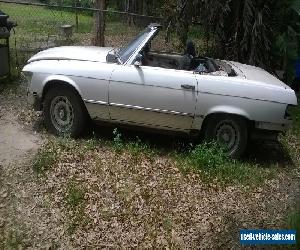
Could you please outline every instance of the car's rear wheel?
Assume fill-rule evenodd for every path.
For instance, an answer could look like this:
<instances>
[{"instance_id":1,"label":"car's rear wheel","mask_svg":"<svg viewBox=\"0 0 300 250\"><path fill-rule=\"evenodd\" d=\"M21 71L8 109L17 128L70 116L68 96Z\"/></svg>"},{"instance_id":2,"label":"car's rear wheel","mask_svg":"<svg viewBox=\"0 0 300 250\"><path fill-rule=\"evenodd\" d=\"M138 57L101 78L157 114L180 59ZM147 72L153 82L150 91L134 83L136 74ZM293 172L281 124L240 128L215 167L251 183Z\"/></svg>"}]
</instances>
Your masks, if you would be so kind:
<instances>
[{"instance_id":1,"label":"car's rear wheel","mask_svg":"<svg viewBox=\"0 0 300 250\"><path fill-rule=\"evenodd\" d=\"M227 154L233 158L237 158L241 156L244 152L247 146L248 136L247 123L245 119L236 116L224 115L216 115L209 118L206 124L204 133L206 141L215 141L224 146L224 149Z\"/></svg>"},{"instance_id":2,"label":"car's rear wheel","mask_svg":"<svg viewBox=\"0 0 300 250\"><path fill-rule=\"evenodd\" d=\"M43 103L43 108L44 118L45 124L48 130L56 135L65 136L77 137L83 131L87 116L85 108L81 99L79 95L75 91L70 88L66 87L52 87L46 94Z\"/></svg>"}]
</instances>

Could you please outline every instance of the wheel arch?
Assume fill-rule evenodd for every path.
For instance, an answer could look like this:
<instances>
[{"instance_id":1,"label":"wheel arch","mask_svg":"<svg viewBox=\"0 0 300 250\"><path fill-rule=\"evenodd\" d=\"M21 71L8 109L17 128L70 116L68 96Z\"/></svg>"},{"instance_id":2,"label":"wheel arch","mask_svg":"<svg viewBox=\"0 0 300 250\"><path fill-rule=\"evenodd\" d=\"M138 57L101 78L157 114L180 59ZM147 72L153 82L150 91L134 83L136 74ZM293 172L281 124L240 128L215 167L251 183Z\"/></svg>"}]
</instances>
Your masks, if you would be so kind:
<instances>
[{"instance_id":1,"label":"wheel arch","mask_svg":"<svg viewBox=\"0 0 300 250\"><path fill-rule=\"evenodd\" d=\"M204 118L201 127L200 131L203 133L209 120L212 118L220 116L226 116L238 118L243 119L245 120L248 126L249 131L253 129L255 127L255 123L246 112L239 109L234 108L234 109L227 110L219 109L212 109Z\"/></svg>"},{"instance_id":2,"label":"wheel arch","mask_svg":"<svg viewBox=\"0 0 300 250\"><path fill-rule=\"evenodd\" d=\"M76 83L71 79L68 77L58 75L60 76L51 76L46 78L43 82L43 88L41 98L42 102L43 101L46 94L49 90L50 89L55 86L63 86L72 89L75 93L79 95L79 97L83 100L82 94L79 88Z\"/></svg>"},{"instance_id":3,"label":"wheel arch","mask_svg":"<svg viewBox=\"0 0 300 250\"><path fill-rule=\"evenodd\" d=\"M43 84L44 87L43 88L42 92L40 106L41 104L40 110L44 109L43 108L43 104L45 96L49 90L56 86L59 87L65 87L70 89L80 98L81 102L81 103L84 107L87 114L90 116L85 102L84 101L83 97L78 87L75 83L75 82L70 79L69 80L71 81L67 81L68 78L64 77L56 78L52 77L54 78L48 78L48 80L45 80Z\"/></svg>"}]
</instances>

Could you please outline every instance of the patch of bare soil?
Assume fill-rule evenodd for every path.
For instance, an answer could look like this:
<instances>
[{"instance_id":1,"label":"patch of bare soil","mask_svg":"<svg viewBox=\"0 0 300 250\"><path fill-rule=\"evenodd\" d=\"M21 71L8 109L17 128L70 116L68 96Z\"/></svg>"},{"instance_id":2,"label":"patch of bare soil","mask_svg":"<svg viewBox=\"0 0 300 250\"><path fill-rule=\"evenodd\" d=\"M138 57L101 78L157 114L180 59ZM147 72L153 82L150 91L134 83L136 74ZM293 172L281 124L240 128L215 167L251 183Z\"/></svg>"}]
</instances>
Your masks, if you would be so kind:
<instances>
[{"instance_id":1,"label":"patch of bare soil","mask_svg":"<svg viewBox=\"0 0 300 250\"><path fill-rule=\"evenodd\" d=\"M56 152L56 161L44 175L37 176L32 167L32 160L41 144L47 141L41 132L36 134L38 115L25 108L24 91L19 87L13 91L5 91L0 94L0 210L0 249L23 248L35 249L110 248L164 248L239 249L238 233L240 228L286 228L285 217L294 204L299 185L295 176L283 171L273 180L268 180L263 186L252 188L233 186L222 187L217 184L208 184L201 181L199 174L182 174L168 156L136 155L126 151L121 153L106 145L89 147L84 142L75 142L74 146L61 144L53 146L53 152Z\"/></svg>"}]
</instances>

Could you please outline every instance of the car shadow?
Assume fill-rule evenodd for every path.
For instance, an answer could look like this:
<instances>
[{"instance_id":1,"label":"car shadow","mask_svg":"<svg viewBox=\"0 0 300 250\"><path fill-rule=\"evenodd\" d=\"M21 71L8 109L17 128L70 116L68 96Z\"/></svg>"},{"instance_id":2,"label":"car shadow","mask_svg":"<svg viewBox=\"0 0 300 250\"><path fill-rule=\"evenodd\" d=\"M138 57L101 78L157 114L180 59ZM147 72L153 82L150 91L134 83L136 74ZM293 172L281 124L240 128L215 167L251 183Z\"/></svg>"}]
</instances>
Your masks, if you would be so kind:
<instances>
[{"instance_id":1,"label":"car shadow","mask_svg":"<svg viewBox=\"0 0 300 250\"><path fill-rule=\"evenodd\" d=\"M183 152L188 150L193 142L193 140L187 136L183 134L176 134L171 132L161 131L131 126L127 126L117 125L105 123L99 124L92 122L90 122L84 136L86 138L95 138L107 141L113 141L114 137L114 130L117 129L117 133L121 135L122 140L126 143L127 142L135 142L139 140L143 143L149 145L151 148L156 149L163 154L173 153L171 152L178 151Z\"/></svg>"},{"instance_id":2,"label":"car shadow","mask_svg":"<svg viewBox=\"0 0 300 250\"><path fill-rule=\"evenodd\" d=\"M282 169L287 168L293 166L293 162L290 156L283 146L279 141L250 141L244 156L240 159L253 164L257 164L259 167L268 168L271 166L275 166Z\"/></svg>"},{"instance_id":3,"label":"car shadow","mask_svg":"<svg viewBox=\"0 0 300 250\"><path fill-rule=\"evenodd\" d=\"M146 144L157 151L161 155L171 154L177 152L183 153L183 154L187 153L200 142L183 134L177 134L165 132L161 133L161 131L132 127L107 124L101 124L101 125L90 122L90 123L84 137L87 138L96 138L110 142L112 142L115 136L113 131L117 128L118 133L124 142L136 142L138 138L141 142ZM278 167L279 168L287 168L292 167L293 163L289 155L280 142L270 141L250 141L244 156L239 160L241 161L255 165L262 168Z\"/></svg>"}]
</instances>

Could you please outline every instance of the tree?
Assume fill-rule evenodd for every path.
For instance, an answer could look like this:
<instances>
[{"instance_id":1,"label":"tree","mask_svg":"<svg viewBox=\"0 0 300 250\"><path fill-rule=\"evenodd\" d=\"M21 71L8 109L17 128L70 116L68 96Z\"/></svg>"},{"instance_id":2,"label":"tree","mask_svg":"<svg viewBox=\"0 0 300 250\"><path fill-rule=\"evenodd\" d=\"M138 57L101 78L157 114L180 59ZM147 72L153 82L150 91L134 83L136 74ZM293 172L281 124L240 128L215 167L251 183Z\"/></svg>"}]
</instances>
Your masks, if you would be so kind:
<instances>
[{"instance_id":1,"label":"tree","mask_svg":"<svg viewBox=\"0 0 300 250\"><path fill-rule=\"evenodd\" d=\"M104 47L105 45L105 15L103 11L104 10L106 9L106 0L95 0L95 8L99 11L95 11L94 14L94 34L93 43L95 46L99 46Z\"/></svg>"}]
</instances>

